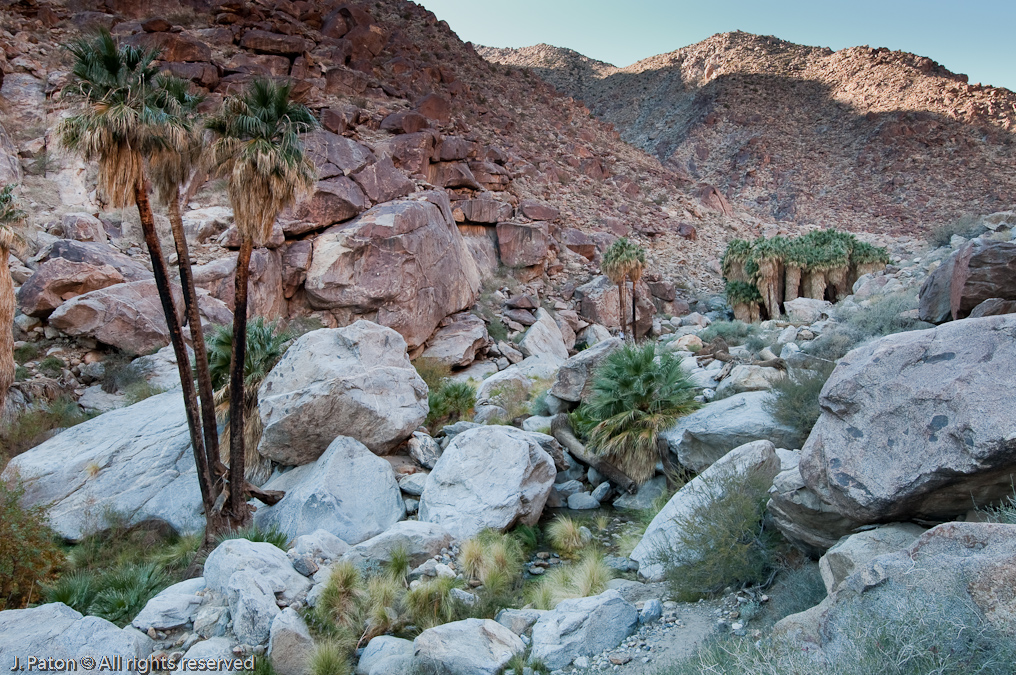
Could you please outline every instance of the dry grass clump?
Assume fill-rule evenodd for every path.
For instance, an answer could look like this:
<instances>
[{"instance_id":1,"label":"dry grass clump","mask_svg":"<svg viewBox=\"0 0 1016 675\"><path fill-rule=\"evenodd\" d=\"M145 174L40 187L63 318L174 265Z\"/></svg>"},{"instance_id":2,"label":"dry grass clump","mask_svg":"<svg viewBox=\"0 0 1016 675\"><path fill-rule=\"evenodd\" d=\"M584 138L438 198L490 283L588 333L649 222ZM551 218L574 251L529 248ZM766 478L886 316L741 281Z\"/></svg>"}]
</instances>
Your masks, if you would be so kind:
<instances>
[{"instance_id":1,"label":"dry grass clump","mask_svg":"<svg viewBox=\"0 0 1016 675\"><path fill-rule=\"evenodd\" d=\"M589 543L589 538L579 523L569 516L559 515L547 527L548 538L555 550L565 558L571 558L585 546Z\"/></svg>"},{"instance_id":2,"label":"dry grass clump","mask_svg":"<svg viewBox=\"0 0 1016 675\"><path fill-rule=\"evenodd\" d=\"M613 571L605 564L603 552L592 548L575 564L559 566L548 572L541 581L531 587L527 594L527 600L539 609L552 609L563 600L597 595L605 590L607 584L614 576Z\"/></svg>"}]
</instances>

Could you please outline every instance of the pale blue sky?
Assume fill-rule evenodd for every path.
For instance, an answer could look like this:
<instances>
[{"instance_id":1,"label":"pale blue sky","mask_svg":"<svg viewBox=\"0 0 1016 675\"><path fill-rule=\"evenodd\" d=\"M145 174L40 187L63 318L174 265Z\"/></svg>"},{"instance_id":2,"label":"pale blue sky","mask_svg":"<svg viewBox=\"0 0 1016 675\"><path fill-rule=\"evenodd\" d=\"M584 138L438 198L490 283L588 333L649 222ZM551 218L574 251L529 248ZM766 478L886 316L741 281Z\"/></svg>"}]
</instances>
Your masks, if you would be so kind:
<instances>
[{"instance_id":1,"label":"pale blue sky","mask_svg":"<svg viewBox=\"0 0 1016 675\"><path fill-rule=\"evenodd\" d=\"M840 0L621 0L418 0L450 25L462 40L495 47L522 47L542 42L576 50L582 54L620 66L691 44L717 33L738 30L774 36L793 42L837 49L865 44L913 52L933 59L953 71L968 74L970 81L1016 89L1016 0L856 0L848 3Z\"/></svg>"}]
</instances>

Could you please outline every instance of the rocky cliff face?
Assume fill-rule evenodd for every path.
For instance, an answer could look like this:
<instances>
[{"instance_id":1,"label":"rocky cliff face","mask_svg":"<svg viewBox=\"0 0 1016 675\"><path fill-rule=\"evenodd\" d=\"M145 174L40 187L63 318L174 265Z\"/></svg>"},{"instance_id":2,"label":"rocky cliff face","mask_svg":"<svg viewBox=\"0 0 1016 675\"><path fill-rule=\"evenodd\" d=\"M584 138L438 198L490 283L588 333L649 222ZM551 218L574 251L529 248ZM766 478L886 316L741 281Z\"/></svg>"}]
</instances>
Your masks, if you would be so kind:
<instances>
[{"instance_id":1,"label":"rocky cliff face","mask_svg":"<svg viewBox=\"0 0 1016 675\"><path fill-rule=\"evenodd\" d=\"M623 139L655 155L684 180L716 185L734 209L744 208L763 219L889 233L914 233L969 213L987 213L1009 208L1016 200L1016 156L1013 145L1016 128L1016 94L1008 90L969 84L965 75L954 74L930 59L903 52L857 47L836 51L793 44L775 38L738 32L717 35L697 44L620 69L547 44L517 50L478 48L488 61L527 68L563 91L583 100L598 117L615 125Z\"/></svg>"}]
</instances>

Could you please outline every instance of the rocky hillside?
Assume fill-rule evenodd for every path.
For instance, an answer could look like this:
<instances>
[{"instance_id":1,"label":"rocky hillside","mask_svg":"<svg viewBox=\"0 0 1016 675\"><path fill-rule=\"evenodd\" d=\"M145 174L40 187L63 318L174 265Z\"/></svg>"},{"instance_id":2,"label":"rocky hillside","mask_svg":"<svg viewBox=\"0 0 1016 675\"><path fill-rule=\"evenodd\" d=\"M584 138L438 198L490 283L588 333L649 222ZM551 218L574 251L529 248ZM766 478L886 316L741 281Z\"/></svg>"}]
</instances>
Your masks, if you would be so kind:
<instances>
[{"instance_id":1,"label":"rocky hillside","mask_svg":"<svg viewBox=\"0 0 1016 675\"><path fill-rule=\"evenodd\" d=\"M515 49L478 48L489 61L527 68L563 91L583 100L599 118L614 124L623 139L654 154L684 180L715 184L736 209L743 208L763 219L890 233L914 233L969 213L990 213L1010 208L1016 200L1016 156L1013 152L1013 132L1016 128L1016 94L1007 90L967 83L967 76L953 73L928 58L881 48L856 47L836 51L793 44L771 37L740 32L719 34L697 44L619 68L547 45Z\"/></svg>"}]
</instances>

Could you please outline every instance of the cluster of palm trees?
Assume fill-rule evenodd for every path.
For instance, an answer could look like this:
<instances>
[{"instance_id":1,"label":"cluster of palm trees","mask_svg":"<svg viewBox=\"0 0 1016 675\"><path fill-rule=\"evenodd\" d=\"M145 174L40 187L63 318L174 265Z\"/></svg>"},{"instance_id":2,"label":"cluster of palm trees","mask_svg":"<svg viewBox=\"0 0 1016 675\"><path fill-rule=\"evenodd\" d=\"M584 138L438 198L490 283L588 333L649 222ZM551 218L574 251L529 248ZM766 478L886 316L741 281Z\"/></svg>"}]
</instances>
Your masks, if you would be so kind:
<instances>
[{"instance_id":1,"label":"cluster of palm trees","mask_svg":"<svg viewBox=\"0 0 1016 675\"><path fill-rule=\"evenodd\" d=\"M613 242L602 255L601 264L601 271L613 283L617 284L619 289L619 322L623 330L626 315L624 307L625 289L627 279L632 282L631 320L631 340L637 340L636 323L637 295L637 284L643 274L646 264L646 256L643 248L625 237L623 237Z\"/></svg>"},{"instance_id":2,"label":"cluster of palm trees","mask_svg":"<svg viewBox=\"0 0 1016 675\"><path fill-rule=\"evenodd\" d=\"M69 47L76 61L67 93L83 101L82 111L62 121L57 134L63 146L98 164L98 194L107 205L117 208L136 206L179 368L188 423L207 522L206 541L210 543L221 532L250 523L249 495L272 503L281 496L259 490L245 480L245 416L251 412L246 405L244 367L246 361L249 265L253 247L265 244L277 215L315 182L315 169L303 150L299 135L317 126L311 111L291 98L291 85L255 78L239 94L226 98L218 112L204 118L197 112L201 99L192 93L189 82L158 72L158 51L120 44L106 30ZM228 469L220 457L213 385L181 214L181 192L185 199L211 175L225 178L240 242L235 278L235 300L229 373L229 442ZM195 354L197 393L179 313L171 293L168 266L157 235L149 194L152 189L169 214L184 300L184 315Z\"/></svg>"}]
</instances>

